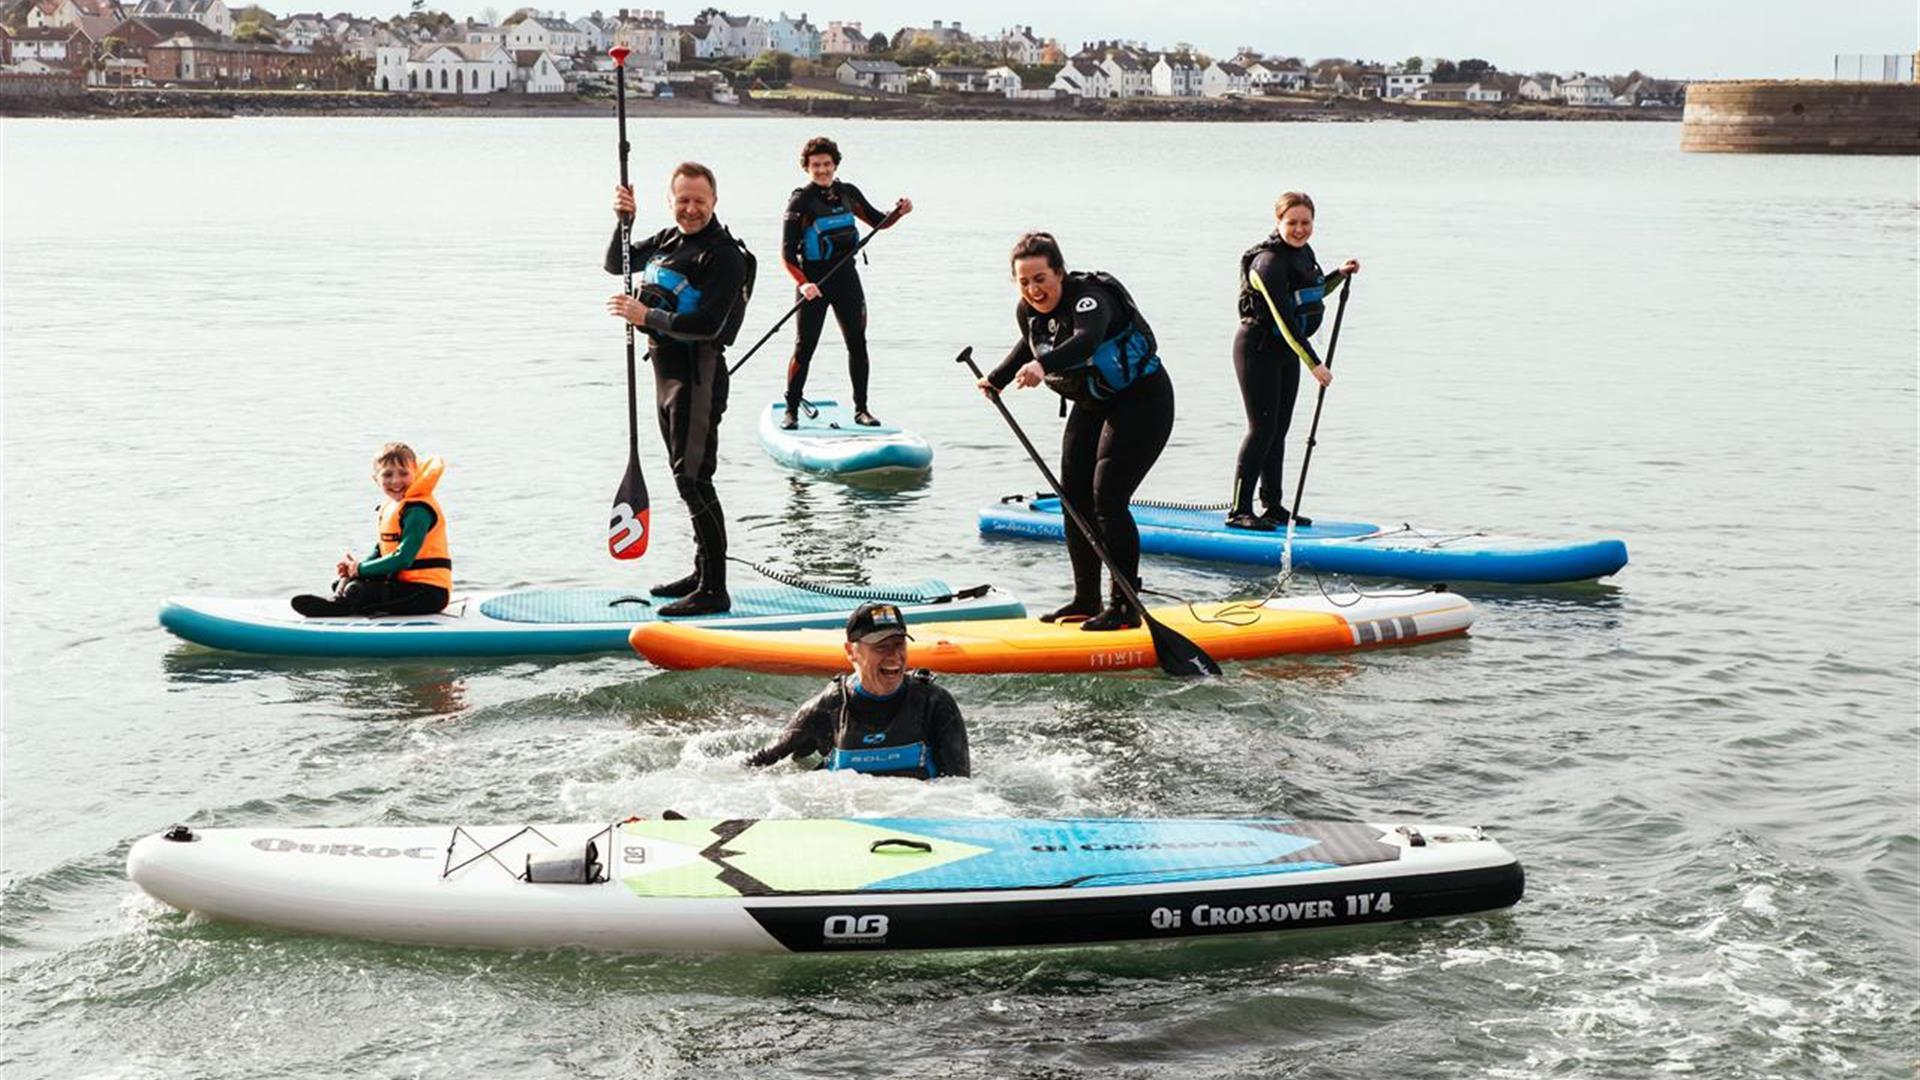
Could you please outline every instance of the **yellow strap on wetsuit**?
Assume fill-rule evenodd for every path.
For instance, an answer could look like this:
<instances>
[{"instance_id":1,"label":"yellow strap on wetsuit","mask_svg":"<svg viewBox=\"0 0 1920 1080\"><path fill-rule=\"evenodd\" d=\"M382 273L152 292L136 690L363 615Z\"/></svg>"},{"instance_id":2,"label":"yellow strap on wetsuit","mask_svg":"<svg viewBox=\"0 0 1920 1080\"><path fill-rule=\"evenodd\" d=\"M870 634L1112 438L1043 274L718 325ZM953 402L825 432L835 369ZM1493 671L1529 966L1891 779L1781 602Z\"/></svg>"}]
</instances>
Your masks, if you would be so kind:
<instances>
[{"instance_id":1,"label":"yellow strap on wetsuit","mask_svg":"<svg viewBox=\"0 0 1920 1080\"><path fill-rule=\"evenodd\" d=\"M1259 293L1266 304L1275 325L1280 331L1287 343L1309 370L1320 366L1305 345L1295 337L1287 321L1282 316L1259 274L1249 267L1248 278L1250 286ZM1344 274L1327 275L1326 281L1338 283L1336 288L1345 286Z\"/></svg>"}]
</instances>

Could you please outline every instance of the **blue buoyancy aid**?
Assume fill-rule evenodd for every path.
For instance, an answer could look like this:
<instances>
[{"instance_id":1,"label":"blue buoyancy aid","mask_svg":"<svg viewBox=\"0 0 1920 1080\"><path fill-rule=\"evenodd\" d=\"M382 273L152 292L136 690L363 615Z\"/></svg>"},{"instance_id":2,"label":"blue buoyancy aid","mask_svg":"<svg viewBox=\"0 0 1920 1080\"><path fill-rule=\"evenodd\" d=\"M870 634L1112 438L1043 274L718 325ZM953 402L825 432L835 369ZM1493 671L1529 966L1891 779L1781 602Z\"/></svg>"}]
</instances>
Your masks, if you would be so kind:
<instances>
[{"instance_id":1,"label":"blue buoyancy aid","mask_svg":"<svg viewBox=\"0 0 1920 1080\"><path fill-rule=\"evenodd\" d=\"M854 695L860 693L856 683L843 676L835 679L841 699L834 728L834 747L821 765L828 770L851 770L871 775L904 776L932 779L938 775L927 738L932 718L933 695L929 675L917 671L911 674L896 693L901 698L884 728L872 730L857 722L849 706Z\"/></svg>"},{"instance_id":2,"label":"blue buoyancy aid","mask_svg":"<svg viewBox=\"0 0 1920 1080\"><path fill-rule=\"evenodd\" d=\"M811 262L830 262L857 246L859 236L856 217L851 210L842 209L834 213L816 217L805 226L802 235L802 252L804 260Z\"/></svg>"},{"instance_id":3,"label":"blue buoyancy aid","mask_svg":"<svg viewBox=\"0 0 1920 1080\"><path fill-rule=\"evenodd\" d=\"M1088 359L1075 366L1046 375L1046 385L1070 400L1104 400L1124 390L1138 380L1160 370L1162 366L1152 331L1127 290L1115 277L1103 271L1073 271L1067 277L1096 284L1117 298L1125 310L1126 319L1119 329L1100 344ZM1044 354L1037 348L1036 355Z\"/></svg>"},{"instance_id":4,"label":"blue buoyancy aid","mask_svg":"<svg viewBox=\"0 0 1920 1080\"><path fill-rule=\"evenodd\" d=\"M688 314L698 309L702 294L683 273L664 265L666 255L656 254L649 260L640 277L640 299L650 307L662 308L677 314Z\"/></svg>"}]
</instances>

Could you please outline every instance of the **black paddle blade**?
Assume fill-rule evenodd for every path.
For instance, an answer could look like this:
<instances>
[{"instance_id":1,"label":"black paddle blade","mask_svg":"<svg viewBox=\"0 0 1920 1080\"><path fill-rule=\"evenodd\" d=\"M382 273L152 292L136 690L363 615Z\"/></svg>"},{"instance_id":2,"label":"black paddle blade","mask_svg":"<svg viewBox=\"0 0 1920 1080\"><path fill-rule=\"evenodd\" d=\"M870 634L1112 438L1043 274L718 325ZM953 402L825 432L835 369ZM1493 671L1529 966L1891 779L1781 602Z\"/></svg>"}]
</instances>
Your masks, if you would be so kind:
<instances>
[{"instance_id":1,"label":"black paddle blade","mask_svg":"<svg viewBox=\"0 0 1920 1080\"><path fill-rule=\"evenodd\" d=\"M1189 639L1147 615L1143 614L1160 666L1167 674L1177 677L1194 677L1219 676L1223 673L1212 657Z\"/></svg>"},{"instance_id":2,"label":"black paddle blade","mask_svg":"<svg viewBox=\"0 0 1920 1080\"><path fill-rule=\"evenodd\" d=\"M645 482L637 460L631 460L613 502L608 538L609 551L613 558L625 560L638 559L646 552L650 535L650 504Z\"/></svg>"}]
</instances>

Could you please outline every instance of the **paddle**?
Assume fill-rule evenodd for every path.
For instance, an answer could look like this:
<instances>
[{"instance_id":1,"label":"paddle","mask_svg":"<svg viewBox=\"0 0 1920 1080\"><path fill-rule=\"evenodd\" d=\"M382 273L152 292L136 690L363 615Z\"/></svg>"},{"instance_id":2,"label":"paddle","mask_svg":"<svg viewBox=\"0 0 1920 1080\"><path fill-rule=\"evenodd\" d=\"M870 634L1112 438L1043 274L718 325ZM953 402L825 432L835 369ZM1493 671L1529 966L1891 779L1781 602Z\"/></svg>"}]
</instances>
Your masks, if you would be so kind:
<instances>
[{"instance_id":1,"label":"paddle","mask_svg":"<svg viewBox=\"0 0 1920 1080\"><path fill-rule=\"evenodd\" d=\"M873 228L850 250L833 264L813 285L820 285L830 278L843 266L852 260L866 245L895 219L897 210L889 213L880 226ZM811 302L803 299L798 301L736 362L729 369L729 375L734 374L806 303Z\"/></svg>"},{"instance_id":2,"label":"paddle","mask_svg":"<svg viewBox=\"0 0 1920 1080\"><path fill-rule=\"evenodd\" d=\"M1187 638L1157 621L1148 611L1130 580L1121 573L1089 524L1067 498L1061 484L1005 405L998 391L991 391L989 397L1058 498L1063 512L1087 540L1112 576L1116 586L1141 614L1152 640L1160 666L1166 673L1178 677L1222 674L1218 664L1203 650ZM970 346L961 351L955 362L965 364L979 380L985 376L974 360Z\"/></svg>"},{"instance_id":3,"label":"paddle","mask_svg":"<svg viewBox=\"0 0 1920 1080\"><path fill-rule=\"evenodd\" d=\"M609 528L608 545L612 558L626 560L640 558L646 551L650 534L650 502L639 460L634 326L623 319L625 331L627 397L629 428L629 456L625 473L614 498ZM620 183L623 188L630 186L628 164L630 145L627 138L625 102L626 92L625 61L631 50L616 46L608 52L616 64ZM630 238L632 219L623 214L620 219L620 243L625 294L633 293Z\"/></svg>"},{"instance_id":4,"label":"paddle","mask_svg":"<svg viewBox=\"0 0 1920 1080\"><path fill-rule=\"evenodd\" d=\"M1324 384L1318 390L1315 409L1313 415L1283 546L1281 576L1282 582L1292 575L1291 550L1296 520L1298 516L1308 470L1317 440L1317 432L1327 389ZM1353 279L1348 275L1342 288L1324 363L1330 373L1337 347L1344 311L1351 292Z\"/></svg>"}]
</instances>

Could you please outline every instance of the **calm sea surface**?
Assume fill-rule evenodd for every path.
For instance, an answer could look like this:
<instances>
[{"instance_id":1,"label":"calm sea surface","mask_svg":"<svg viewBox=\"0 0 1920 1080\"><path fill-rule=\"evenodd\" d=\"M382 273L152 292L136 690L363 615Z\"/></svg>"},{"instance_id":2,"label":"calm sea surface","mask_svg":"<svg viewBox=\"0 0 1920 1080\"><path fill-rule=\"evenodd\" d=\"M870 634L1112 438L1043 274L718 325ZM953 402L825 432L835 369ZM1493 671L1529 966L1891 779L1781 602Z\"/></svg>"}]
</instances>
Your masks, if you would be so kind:
<instances>
[{"instance_id":1,"label":"calm sea surface","mask_svg":"<svg viewBox=\"0 0 1920 1080\"><path fill-rule=\"evenodd\" d=\"M786 306L776 240L800 142L825 129L846 147L844 174L879 202L911 194L919 211L869 249L875 410L935 442L931 481L903 492L868 492L788 474L754 445L751 412L776 393L785 350L770 346L736 380L718 480L740 554L830 580L996 581L1043 605L1066 593L1062 551L976 537L976 508L1041 481L951 358L965 344L996 357L1014 337L1004 252L1022 229L1051 228L1074 264L1118 273L1150 314L1179 394L1179 423L1146 495L1222 499L1242 423L1229 357L1236 255L1265 232L1276 193L1303 187L1320 203L1319 254L1363 259L1304 509L1310 514L1628 541L1633 564L1607 584L1551 589L1465 588L1483 610L1471 639L1414 649L1248 665L1204 685L1147 677L949 678L973 726L977 778L924 785L739 766L816 680L655 670L628 656L567 663L326 663L252 659L183 647L153 619L168 594L285 594L322 585L340 551L370 540L369 453L394 437L451 461L442 489L466 586L643 584L680 573L691 545L649 432L658 537L640 564L610 563L602 537L626 442L620 332L601 311L615 142L611 120L312 119L0 123L4 151L4 1073L9 1077L926 1076L938 1077L1907 1076L1920 1053L1916 931L1916 165L1913 160L1682 155L1672 124L1107 125L636 121L633 169L652 219L671 163L695 157L720 172L720 215L763 259L748 341ZM140 896L123 875L129 843L174 821L236 826L608 819L670 807L694 815L1281 815L1483 823L1524 860L1530 891L1511 914L1309 938L1221 940L1171 947L863 958L709 959L418 950L194 924ZM1258 574L1150 559L1149 582L1194 597L1264 590ZM829 331L810 391L844 392L837 332ZM1015 398L1040 443L1058 438L1052 397Z\"/></svg>"}]
</instances>

